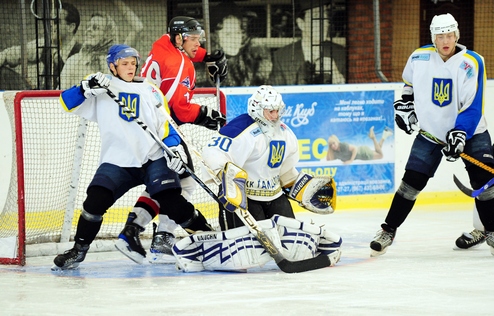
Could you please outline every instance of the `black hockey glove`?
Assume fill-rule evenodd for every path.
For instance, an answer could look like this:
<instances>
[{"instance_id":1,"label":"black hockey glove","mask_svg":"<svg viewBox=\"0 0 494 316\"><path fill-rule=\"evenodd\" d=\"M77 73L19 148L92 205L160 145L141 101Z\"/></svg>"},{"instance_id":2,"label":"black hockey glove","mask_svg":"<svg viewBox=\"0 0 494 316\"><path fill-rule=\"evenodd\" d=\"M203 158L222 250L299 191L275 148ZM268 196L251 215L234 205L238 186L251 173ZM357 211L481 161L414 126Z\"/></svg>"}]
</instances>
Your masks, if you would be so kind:
<instances>
[{"instance_id":1,"label":"black hockey glove","mask_svg":"<svg viewBox=\"0 0 494 316\"><path fill-rule=\"evenodd\" d=\"M216 50L213 54L209 54L205 56L204 61L206 64L209 76L213 83L216 83L218 76L221 83L226 79L228 73L228 69L227 60L223 51L221 50Z\"/></svg>"},{"instance_id":2,"label":"black hockey glove","mask_svg":"<svg viewBox=\"0 0 494 316\"><path fill-rule=\"evenodd\" d=\"M88 79L81 81L80 87L81 91L86 99L102 94L106 93L107 89L110 84L110 79L104 74L98 71L95 75Z\"/></svg>"},{"instance_id":3,"label":"black hockey glove","mask_svg":"<svg viewBox=\"0 0 494 316\"><path fill-rule=\"evenodd\" d=\"M411 101L398 100L393 103L395 110L395 121L400 129L404 130L407 134L411 134L414 130L413 126L417 126L418 120L414 108L414 103L415 102Z\"/></svg>"},{"instance_id":4,"label":"black hockey glove","mask_svg":"<svg viewBox=\"0 0 494 316\"><path fill-rule=\"evenodd\" d=\"M226 122L226 117L221 113L209 107L205 106L201 106L200 111L198 116L194 122L194 124L203 126L207 128L212 130L216 130L220 127L224 126Z\"/></svg>"},{"instance_id":5,"label":"black hockey glove","mask_svg":"<svg viewBox=\"0 0 494 316\"><path fill-rule=\"evenodd\" d=\"M457 160L460 156L464 149L466 141L466 132L459 130L451 129L453 130L448 131L446 135L446 146L442 150L443 155L445 156L447 161L453 162Z\"/></svg>"}]
</instances>

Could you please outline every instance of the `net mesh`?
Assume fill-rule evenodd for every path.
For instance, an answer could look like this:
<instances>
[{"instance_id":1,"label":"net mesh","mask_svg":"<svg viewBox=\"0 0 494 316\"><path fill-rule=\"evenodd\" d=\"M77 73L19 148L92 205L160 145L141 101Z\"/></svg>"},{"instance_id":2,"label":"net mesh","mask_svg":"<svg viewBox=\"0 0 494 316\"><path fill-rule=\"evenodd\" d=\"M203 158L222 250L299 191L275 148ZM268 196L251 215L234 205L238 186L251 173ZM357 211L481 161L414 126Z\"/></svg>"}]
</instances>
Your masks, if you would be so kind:
<instances>
[{"instance_id":1,"label":"net mesh","mask_svg":"<svg viewBox=\"0 0 494 316\"><path fill-rule=\"evenodd\" d=\"M4 209L0 215L0 238L18 235L18 215L25 206L26 244L50 242L61 242L63 223L69 221L70 239L72 240L85 196L85 192L98 166L100 150L100 140L98 128L96 124L68 114L61 110L56 91L43 91L47 96L27 97L21 99L20 106L22 125L15 118L14 93L6 93L5 100L11 123L16 140L13 147L13 162L10 188ZM116 238L122 229L128 214L144 189L143 185L131 190L117 201L106 213L98 238ZM198 185L190 201L202 212L214 228L219 229L217 203ZM201 151L203 145L210 139L214 132L203 127L189 124L185 124L180 128L196 148ZM193 102L219 109L219 103L212 89L198 89L195 93ZM201 179L201 163L193 156L196 173ZM152 236L151 222L142 235L143 239ZM179 229L174 233L178 236L184 236L185 232ZM218 187L211 185L212 192L217 192Z\"/></svg>"}]
</instances>

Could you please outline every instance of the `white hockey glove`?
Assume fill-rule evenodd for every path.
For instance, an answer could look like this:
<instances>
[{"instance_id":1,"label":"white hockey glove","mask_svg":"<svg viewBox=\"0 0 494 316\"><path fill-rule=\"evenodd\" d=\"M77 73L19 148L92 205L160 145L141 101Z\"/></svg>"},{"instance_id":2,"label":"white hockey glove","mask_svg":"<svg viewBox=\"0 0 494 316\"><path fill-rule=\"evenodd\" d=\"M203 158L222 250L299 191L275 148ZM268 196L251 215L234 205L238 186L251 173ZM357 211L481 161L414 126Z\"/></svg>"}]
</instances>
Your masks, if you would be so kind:
<instances>
[{"instance_id":1,"label":"white hockey glove","mask_svg":"<svg viewBox=\"0 0 494 316\"><path fill-rule=\"evenodd\" d=\"M231 212L235 212L236 208L247 209L247 199L245 191L245 187L246 181L248 176L246 171L232 163L228 162L225 166L223 170L220 175L222 183L221 191L219 195L219 200L223 205L225 209Z\"/></svg>"},{"instance_id":2,"label":"white hockey glove","mask_svg":"<svg viewBox=\"0 0 494 316\"><path fill-rule=\"evenodd\" d=\"M184 166L187 162L187 156L182 145L180 144L177 146L172 147L168 148L175 154L171 156L166 153L164 154L167 164L168 168L172 170L179 174L183 174L185 170L185 166Z\"/></svg>"},{"instance_id":3,"label":"white hockey glove","mask_svg":"<svg viewBox=\"0 0 494 316\"><path fill-rule=\"evenodd\" d=\"M298 202L300 206L301 206L312 212L320 214L329 214L333 213L336 207L336 182L330 177L314 177L308 174L301 172L295 181L288 194L288 197Z\"/></svg>"},{"instance_id":4,"label":"white hockey glove","mask_svg":"<svg viewBox=\"0 0 494 316\"><path fill-rule=\"evenodd\" d=\"M212 109L211 107L201 106L200 111L198 116L194 122L194 124L203 126L211 130L216 130L220 127L224 126L226 122L226 117L222 113Z\"/></svg>"},{"instance_id":5,"label":"white hockey glove","mask_svg":"<svg viewBox=\"0 0 494 316\"><path fill-rule=\"evenodd\" d=\"M227 60L223 51L221 50L216 50L213 54L205 56L204 61L206 64L209 76L213 83L216 83L218 78L221 83L226 79L228 72L228 67Z\"/></svg>"},{"instance_id":6,"label":"white hockey glove","mask_svg":"<svg viewBox=\"0 0 494 316\"><path fill-rule=\"evenodd\" d=\"M448 131L446 135L446 146L442 150L443 155L445 156L447 161L453 162L457 160L460 156L464 149L466 141L466 132L459 130L451 129L453 130Z\"/></svg>"},{"instance_id":7,"label":"white hockey glove","mask_svg":"<svg viewBox=\"0 0 494 316\"><path fill-rule=\"evenodd\" d=\"M393 103L395 110L395 121L400 129L404 130L408 134L412 134L414 127L418 127L418 120L414 108L414 102L412 101L397 100Z\"/></svg>"},{"instance_id":8,"label":"white hockey glove","mask_svg":"<svg viewBox=\"0 0 494 316\"><path fill-rule=\"evenodd\" d=\"M93 76L85 80L81 81L80 87L81 91L86 99L100 95L106 93L108 88L110 84L110 80L104 73L98 72Z\"/></svg>"}]
</instances>

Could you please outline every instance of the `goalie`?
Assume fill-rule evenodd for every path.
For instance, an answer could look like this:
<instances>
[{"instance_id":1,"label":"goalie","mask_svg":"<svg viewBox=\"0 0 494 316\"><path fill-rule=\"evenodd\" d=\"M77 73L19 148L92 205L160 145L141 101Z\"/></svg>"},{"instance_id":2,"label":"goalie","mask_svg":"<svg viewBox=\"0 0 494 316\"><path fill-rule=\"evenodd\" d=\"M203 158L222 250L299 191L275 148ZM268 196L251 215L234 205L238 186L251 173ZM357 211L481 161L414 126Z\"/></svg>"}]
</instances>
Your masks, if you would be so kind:
<instances>
[{"instance_id":1,"label":"goalie","mask_svg":"<svg viewBox=\"0 0 494 316\"><path fill-rule=\"evenodd\" d=\"M299 158L297 138L290 128L280 121L285 107L282 97L272 86L262 85L257 90L248 100L248 113L240 115L221 128L219 132L203 150L202 154L206 165L212 169L212 173L220 175L227 162L231 162L245 170L248 176L245 183L246 202L250 213L259 221L272 218L276 214L289 218L295 218L289 198L297 201L303 207L313 212L321 214L329 214L334 211L336 200L336 189L334 180L329 177L314 177L308 174L298 172L295 167ZM226 203L227 212L224 205L220 205L219 220L222 230L243 226L242 222L233 212L235 207ZM202 174L210 175L210 171ZM220 196L224 196L224 192L220 192Z\"/></svg>"},{"instance_id":2,"label":"goalie","mask_svg":"<svg viewBox=\"0 0 494 316\"><path fill-rule=\"evenodd\" d=\"M273 258L267 250L266 245L259 242L259 236L246 226L242 226L220 232L201 232L195 233L177 242L172 248L176 261L176 268L185 272L193 272L207 270L240 271L255 267L261 267ZM276 248L285 259L299 262L319 256L327 256L329 266L333 266L339 261L341 254L340 247L342 242L341 237L317 225L278 215L274 215L271 219L265 219L258 222L258 227L271 242L270 246ZM228 161L221 172L222 190L219 200L228 211L233 211L237 208L247 210L246 184L248 177L246 171Z\"/></svg>"}]
</instances>

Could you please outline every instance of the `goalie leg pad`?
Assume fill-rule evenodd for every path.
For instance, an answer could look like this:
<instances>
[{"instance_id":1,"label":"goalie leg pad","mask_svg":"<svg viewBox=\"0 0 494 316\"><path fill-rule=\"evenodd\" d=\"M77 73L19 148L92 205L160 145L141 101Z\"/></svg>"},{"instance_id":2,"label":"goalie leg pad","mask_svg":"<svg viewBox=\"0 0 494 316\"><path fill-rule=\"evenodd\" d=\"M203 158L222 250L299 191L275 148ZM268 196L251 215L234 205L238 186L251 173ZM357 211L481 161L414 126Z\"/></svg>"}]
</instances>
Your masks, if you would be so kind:
<instances>
[{"instance_id":1,"label":"goalie leg pad","mask_svg":"<svg viewBox=\"0 0 494 316\"><path fill-rule=\"evenodd\" d=\"M339 261L341 254L340 248L342 243L342 238L338 235L330 232L316 225L310 223L299 221L299 220L278 215L274 215L272 219L277 224L283 253L287 259L297 261L312 258L319 255L326 255L331 259L331 267Z\"/></svg>"},{"instance_id":2,"label":"goalie leg pad","mask_svg":"<svg viewBox=\"0 0 494 316\"><path fill-rule=\"evenodd\" d=\"M255 267L261 267L272 259L255 237L249 231L248 227L243 226L234 229L218 232L213 232L195 233L177 242L172 249L174 255L177 260L177 269L186 272L194 272L206 270L215 271L244 271L247 269ZM273 241L277 247L281 247L275 224L272 220L264 220L258 222L260 226L264 231Z\"/></svg>"}]
</instances>

